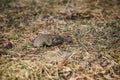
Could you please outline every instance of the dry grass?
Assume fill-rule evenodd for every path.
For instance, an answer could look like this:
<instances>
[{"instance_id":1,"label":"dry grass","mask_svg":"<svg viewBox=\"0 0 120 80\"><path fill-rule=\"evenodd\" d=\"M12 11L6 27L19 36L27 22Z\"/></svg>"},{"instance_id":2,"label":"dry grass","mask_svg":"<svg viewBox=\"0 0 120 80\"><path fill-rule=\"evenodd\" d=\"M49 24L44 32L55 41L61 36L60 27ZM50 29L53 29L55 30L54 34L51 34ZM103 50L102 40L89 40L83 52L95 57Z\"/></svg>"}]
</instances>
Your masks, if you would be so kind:
<instances>
[{"instance_id":1,"label":"dry grass","mask_svg":"<svg viewBox=\"0 0 120 80\"><path fill-rule=\"evenodd\" d=\"M120 18L119 14L120 14L119 6L120 0L92 0L94 1L86 0L68 0L68 2L62 2L66 0L40 0L42 1L37 0L33 2L26 0L15 2L9 2L9 6L5 6L5 9L2 9L0 15L0 80L119 80L120 70L120 25ZM33 47L31 41L36 37L38 33L50 33L59 34L63 36L68 35L72 36L73 43L69 44L65 44L57 46L52 47L36 48ZM12 49L7 49L1 46L2 45L7 42L8 38L13 45Z\"/></svg>"}]
</instances>

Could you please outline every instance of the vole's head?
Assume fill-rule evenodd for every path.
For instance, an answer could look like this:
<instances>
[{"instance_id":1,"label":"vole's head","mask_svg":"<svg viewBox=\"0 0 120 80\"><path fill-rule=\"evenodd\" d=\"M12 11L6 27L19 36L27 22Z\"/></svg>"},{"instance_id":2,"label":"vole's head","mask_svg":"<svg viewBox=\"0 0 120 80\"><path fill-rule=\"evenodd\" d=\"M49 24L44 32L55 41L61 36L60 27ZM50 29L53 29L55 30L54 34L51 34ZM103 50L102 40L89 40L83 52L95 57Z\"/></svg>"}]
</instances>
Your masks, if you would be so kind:
<instances>
[{"instance_id":1,"label":"vole's head","mask_svg":"<svg viewBox=\"0 0 120 80\"><path fill-rule=\"evenodd\" d=\"M70 36L66 36L65 38L64 36L64 43L72 43L72 38Z\"/></svg>"},{"instance_id":2,"label":"vole's head","mask_svg":"<svg viewBox=\"0 0 120 80\"><path fill-rule=\"evenodd\" d=\"M58 35L54 35L53 42L53 44L58 45L56 44L60 44L64 42L64 38Z\"/></svg>"}]
</instances>

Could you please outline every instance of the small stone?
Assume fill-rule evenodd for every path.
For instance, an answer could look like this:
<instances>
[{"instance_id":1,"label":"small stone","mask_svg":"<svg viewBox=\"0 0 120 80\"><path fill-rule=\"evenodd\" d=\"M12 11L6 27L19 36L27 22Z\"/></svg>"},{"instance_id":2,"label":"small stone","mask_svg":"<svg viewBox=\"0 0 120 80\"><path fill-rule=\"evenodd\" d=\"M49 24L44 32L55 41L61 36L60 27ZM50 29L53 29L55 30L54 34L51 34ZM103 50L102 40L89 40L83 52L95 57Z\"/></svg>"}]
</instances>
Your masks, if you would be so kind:
<instances>
[{"instance_id":1,"label":"small stone","mask_svg":"<svg viewBox=\"0 0 120 80\"><path fill-rule=\"evenodd\" d=\"M106 70L105 75L110 74L110 70Z\"/></svg>"},{"instance_id":2,"label":"small stone","mask_svg":"<svg viewBox=\"0 0 120 80\"><path fill-rule=\"evenodd\" d=\"M108 61L105 61L100 64L102 65L100 66L105 67L110 64Z\"/></svg>"},{"instance_id":3,"label":"small stone","mask_svg":"<svg viewBox=\"0 0 120 80\"><path fill-rule=\"evenodd\" d=\"M0 48L5 49L3 48L10 49L13 47L13 46L12 42L8 39L9 40L5 39L0 39Z\"/></svg>"},{"instance_id":4,"label":"small stone","mask_svg":"<svg viewBox=\"0 0 120 80\"><path fill-rule=\"evenodd\" d=\"M100 54L99 52L96 56L97 58L101 58L102 56L101 52Z\"/></svg>"},{"instance_id":5,"label":"small stone","mask_svg":"<svg viewBox=\"0 0 120 80\"><path fill-rule=\"evenodd\" d=\"M13 47L13 46L11 42L8 42L5 47L5 48L10 49Z\"/></svg>"}]
</instances>

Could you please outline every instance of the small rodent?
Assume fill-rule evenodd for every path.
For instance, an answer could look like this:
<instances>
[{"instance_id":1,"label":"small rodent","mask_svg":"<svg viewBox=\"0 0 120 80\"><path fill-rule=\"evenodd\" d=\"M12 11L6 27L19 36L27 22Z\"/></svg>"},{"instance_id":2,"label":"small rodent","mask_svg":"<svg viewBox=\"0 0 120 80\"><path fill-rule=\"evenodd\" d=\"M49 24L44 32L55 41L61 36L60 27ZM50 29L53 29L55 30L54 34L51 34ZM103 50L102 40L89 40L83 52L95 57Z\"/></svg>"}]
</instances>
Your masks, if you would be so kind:
<instances>
[{"instance_id":1,"label":"small rodent","mask_svg":"<svg viewBox=\"0 0 120 80\"><path fill-rule=\"evenodd\" d=\"M47 34L39 34L35 39L33 43L34 48L35 47L39 47L48 46L49 47L50 46L54 46L60 44L62 44L64 42L64 38L59 35Z\"/></svg>"}]
</instances>

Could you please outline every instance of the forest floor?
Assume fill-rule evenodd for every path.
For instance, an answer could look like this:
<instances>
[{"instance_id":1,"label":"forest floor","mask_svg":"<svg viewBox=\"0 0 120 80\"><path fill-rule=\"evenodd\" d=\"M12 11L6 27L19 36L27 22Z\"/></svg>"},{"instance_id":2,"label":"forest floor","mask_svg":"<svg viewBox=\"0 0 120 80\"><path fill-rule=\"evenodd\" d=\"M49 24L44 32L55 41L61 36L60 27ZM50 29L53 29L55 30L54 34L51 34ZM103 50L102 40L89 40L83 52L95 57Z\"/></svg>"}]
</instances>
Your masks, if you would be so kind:
<instances>
[{"instance_id":1,"label":"forest floor","mask_svg":"<svg viewBox=\"0 0 120 80\"><path fill-rule=\"evenodd\" d=\"M6 5L0 8L0 80L120 80L120 5L120 1L118 0L61 0L40 0L42 1L36 0L20 0L16 2L10 2ZM34 48L32 44L32 40L40 33L45 33L58 34L62 36L67 36L69 35L72 39L72 43L66 44L50 47Z\"/></svg>"}]
</instances>

